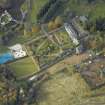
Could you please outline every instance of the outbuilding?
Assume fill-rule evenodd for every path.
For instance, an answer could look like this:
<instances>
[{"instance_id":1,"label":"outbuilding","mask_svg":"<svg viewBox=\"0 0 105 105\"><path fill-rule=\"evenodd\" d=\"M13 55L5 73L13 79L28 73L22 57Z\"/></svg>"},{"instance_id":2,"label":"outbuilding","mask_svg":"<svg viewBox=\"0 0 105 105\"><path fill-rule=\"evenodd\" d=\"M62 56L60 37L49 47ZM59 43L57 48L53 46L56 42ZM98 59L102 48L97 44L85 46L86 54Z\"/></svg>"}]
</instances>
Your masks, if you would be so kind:
<instances>
[{"instance_id":1,"label":"outbuilding","mask_svg":"<svg viewBox=\"0 0 105 105\"><path fill-rule=\"evenodd\" d=\"M15 59L21 58L27 56L27 54L25 50L24 50L22 45L21 44L17 44L8 48L11 50L11 51Z\"/></svg>"}]
</instances>

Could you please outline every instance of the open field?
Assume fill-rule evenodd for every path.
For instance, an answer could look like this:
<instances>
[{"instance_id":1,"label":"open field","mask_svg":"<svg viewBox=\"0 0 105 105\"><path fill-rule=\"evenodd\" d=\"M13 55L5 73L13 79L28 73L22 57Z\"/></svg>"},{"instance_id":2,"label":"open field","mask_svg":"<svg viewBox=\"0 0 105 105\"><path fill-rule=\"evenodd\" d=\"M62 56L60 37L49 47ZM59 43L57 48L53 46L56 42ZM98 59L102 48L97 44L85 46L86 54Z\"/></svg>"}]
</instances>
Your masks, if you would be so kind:
<instances>
[{"instance_id":1,"label":"open field","mask_svg":"<svg viewBox=\"0 0 105 105\"><path fill-rule=\"evenodd\" d=\"M32 74L36 72L37 72L38 68L37 69L37 65L35 65L30 57L25 58L20 60L17 60L17 61L9 64L9 65L16 75L18 77L27 76Z\"/></svg>"},{"instance_id":2,"label":"open field","mask_svg":"<svg viewBox=\"0 0 105 105\"><path fill-rule=\"evenodd\" d=\"M97 90L91 90L89 86L88 86L84 80L80 75L81 74L73 72L74 70L74 68L70 65L64 65L66 66L61 69L62 68L58 68L57 67L56 72L53 73L53 70L52 72L47 80L40 85L36 93L36 101L37 105L96 105L97 102L97 104L104 103L101 105L104 105L105 103L105 96L103 95L96 95L103 92L101 91L105 92L105 87L101 88ZM34 103L33 105L35 105Z\"/></svg>"}]
</instances>

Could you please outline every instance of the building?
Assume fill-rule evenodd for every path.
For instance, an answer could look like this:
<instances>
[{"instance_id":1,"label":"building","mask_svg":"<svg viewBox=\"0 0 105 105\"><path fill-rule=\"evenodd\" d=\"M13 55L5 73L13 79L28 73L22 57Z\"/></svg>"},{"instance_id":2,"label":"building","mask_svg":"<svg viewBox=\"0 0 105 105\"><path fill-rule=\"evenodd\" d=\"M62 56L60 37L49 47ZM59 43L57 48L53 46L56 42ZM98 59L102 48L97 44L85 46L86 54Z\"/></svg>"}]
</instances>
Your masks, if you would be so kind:
<instances>
[{"instance_id":1,"label":"building","mask_svg":"<svg viewBox=\"0 0 105 105\"><path fill-rule=\"evenodd\" d=\"M84 23L88 21L88 18L85 16L80 16L79 19L82 23Z\"/></svg>"},{"instance_id":2,"label":"building","mask_svg":"<svg viewBox=\"0 0 105 105\"><path fill-rule=\"evenodd\" d=\"M23 58L23 57L27 56L26 50L25 52L21 44L17 44L15 45L8 48L11 50L11 51L15 59Z\"/></svg>"},{"instance_id":3,"label":"building","mask_svg":"<svg viewBox=\"0 0 105 105\"><path fill-rule=\"evenodd\" d=\"M66 30L69 35L69 36L75 45L79 45L78 36L77 32L76 32L71 24L65 23L64 25Z\"/></svg>"}]
</instances>

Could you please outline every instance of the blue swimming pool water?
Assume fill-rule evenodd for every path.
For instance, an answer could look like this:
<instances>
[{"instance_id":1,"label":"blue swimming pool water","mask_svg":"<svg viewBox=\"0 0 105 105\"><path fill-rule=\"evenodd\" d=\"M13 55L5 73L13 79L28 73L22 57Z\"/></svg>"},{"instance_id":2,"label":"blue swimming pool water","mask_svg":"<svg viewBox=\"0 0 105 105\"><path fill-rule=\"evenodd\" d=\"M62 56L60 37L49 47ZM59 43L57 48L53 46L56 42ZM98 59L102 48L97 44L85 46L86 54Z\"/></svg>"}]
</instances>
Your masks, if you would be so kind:
<instances>
[{"instance_id":1,"label":"blue swimming pool water","mask_svg":"<svg viewBox=\"0 0 105 105\"><path fill-rule=\"evenodd\" d=\"M15 60L14 59L14 58L12 54L10 53L6 53L2 55L0 55L0 64L3 64L8 62L9 61Z\"/></svg>"}]
</instances>

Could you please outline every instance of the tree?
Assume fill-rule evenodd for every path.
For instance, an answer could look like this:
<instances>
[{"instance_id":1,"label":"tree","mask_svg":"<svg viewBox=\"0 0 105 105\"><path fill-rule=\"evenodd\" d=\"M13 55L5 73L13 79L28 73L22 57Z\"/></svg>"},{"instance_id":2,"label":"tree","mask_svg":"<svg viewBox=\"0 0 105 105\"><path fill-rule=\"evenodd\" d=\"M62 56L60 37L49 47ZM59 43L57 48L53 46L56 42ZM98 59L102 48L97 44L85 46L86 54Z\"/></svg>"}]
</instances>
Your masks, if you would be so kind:
<instances>
[{"instance_id":1,"label":"tree","mask_svg":"<svg viewBox=\"0 0 105 105\"><path fill-rule=\"evenodd\" d=\"M48 24L48 29L50 30L54 29L54 22L52 21L51 20Z\"/></svg>"},{"instance_id":2,"label":"tree","mask_svg":"<svg viewBox=\"0 0 105 105\"><path fill-rule=\"evenodd\" d=\"M40 30L40 26L36 25L38 26L33 26L31 30L32 30L32 33L38 33Z\"/></svg>"},{"instance_id":3,"label":"tree","mask_svg":"<svg viewBox=\"0 0 105 105\"><path fill-rule=\"evenodd\" d=\"M40 20L48 11L53 4L56 3L57 0L49 0L40 10L37 15L37 20Z\"/></svg>"},{"instance_id":4,"label":"tree","mask_svg":"<svg viewBox=\"0 0 105 105\"><path fill-rule=\"evenodd\" d=\"M89 2L87 3L91 3L95 1L96 0L86 0Z\"/></svg>"},{"instance_id":5,"label":"tree","mask_svg":"<svg viewBox=\"0 0 105 105\"><path fill-rule=\"evenodd\" d=\"M89 45L91 49L95 50L99 50L103 48L105 44L104 39L99 35L101 34L97 35L96 35L94 39L90 39L89 41Z\"/></svg>"},{"instance_id":6,"label":"tree","mask_svg":"<svg viewBox=\"0 0 105 105\"><path fill-rule=\"evenodd\" d=\"M96 21L96 29L100 31L105 31L105 18L103 18L99 17Z\"/></svg>"},{"instance_id":7,"label":"tree","mask_svg":"<svg viewBox=\"0 0 105 105\"><path fill-rule=\"evenodd\" d=\"M48 24L48 29L51 30L58 28L61 26L62 26L63 22L62 18L59 16L58 15L55 19L55 20L50 21Z\"/></svg>"},{"instance_id":8,"label":"tree","mask_svg":"<svg viewBox=\"0 0 105 105\"><path fill-rule=\"evenodd\" d=\"M16 8L20 7L20 5L26 0L0 0L0 7L7 9L8 8ZM14 5L15 5L15 6L14 7Z\"/></svg>"},{"instance_id":9,"label":"tree","mask_svg":"<svg viewBox=\"0 0 105 105\"><path fill-rule=\"evenodd\" d=\"M42 23L45 22L49 22L47 21L51 20L54 15L56 10L60 8L58 7L61 7L63 2L61 0L57 0L54 4L52 4L48 11L44 16L42 19Z\"/></svg>"},{"instance_id":10,"label":"tree","mask_svg":"<svg viewBox=\"0 0 105 105\"><path fill-rule=\"evenodd\" d=\"M54 24L55 22L56 27L60 27L63 23L63 21L61 17L59 16L58 15L55 19Z\"/></svg>"}]
</instances>

